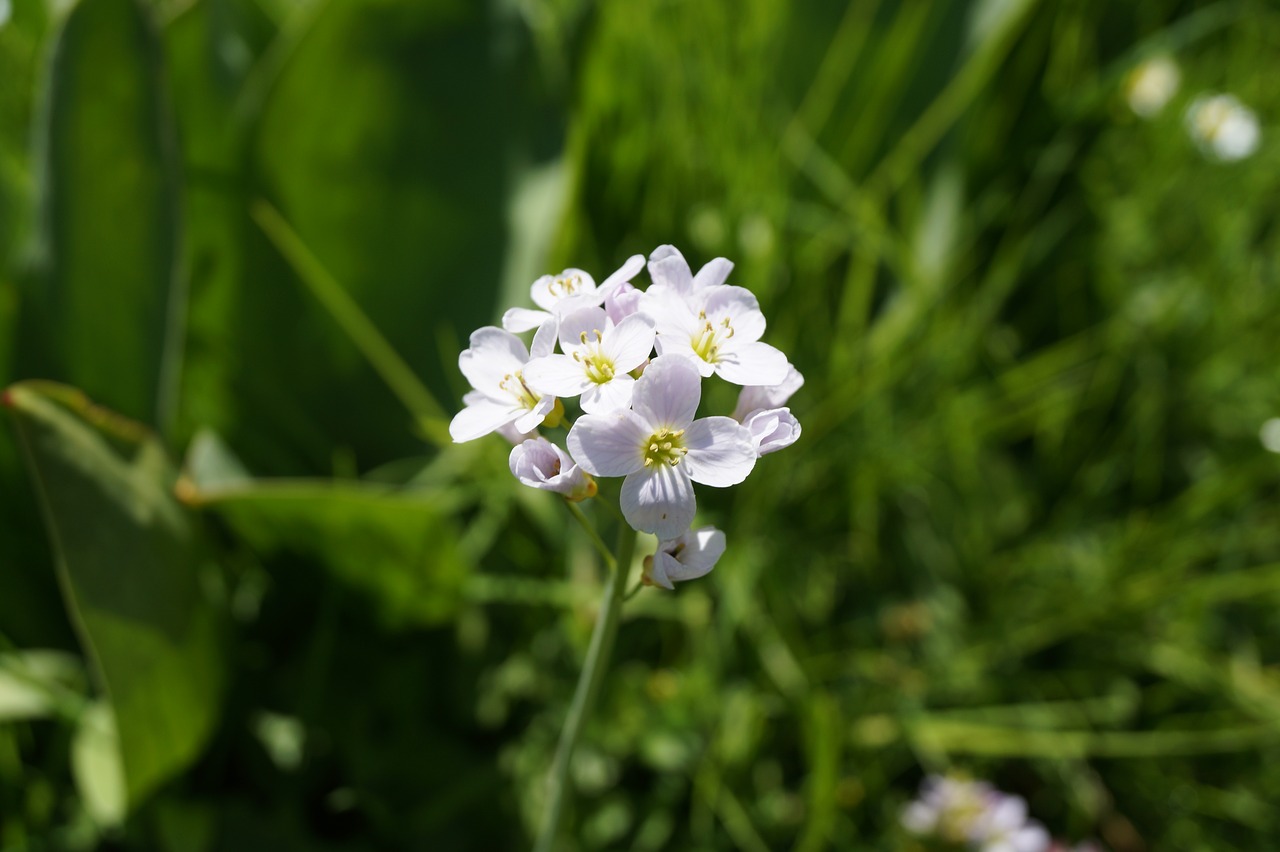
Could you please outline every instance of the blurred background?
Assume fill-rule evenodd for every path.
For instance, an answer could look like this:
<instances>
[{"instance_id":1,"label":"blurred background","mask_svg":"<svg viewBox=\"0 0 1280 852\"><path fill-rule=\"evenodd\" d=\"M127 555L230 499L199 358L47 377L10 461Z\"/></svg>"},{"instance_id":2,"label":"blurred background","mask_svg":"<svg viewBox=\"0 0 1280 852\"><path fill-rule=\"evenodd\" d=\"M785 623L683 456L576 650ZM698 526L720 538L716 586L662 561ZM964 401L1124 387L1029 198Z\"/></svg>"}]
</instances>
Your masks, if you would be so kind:
<instances>
[{"instance_id":1,"label":"blurred background","mask_svg":"<svg viewBox=\"0 0 1280 852\"><path fill-rule=\"evenodd\" d=\"M0 850L522 849L541 823L544 779L592 628L603 576L588 543L553 497L517 485L498 437L454 447L440 434L466 388L455 362L471 330L526 302L533 278L574 265L602 279L627 257L672 242L697 266L726 255L771 321L764 339L786 351L808 382L790 402L805 434L734 490L701 492L701 518L726 530L730 550L712 575L668 593L646 588L626 607L611 671L574 762L564 849L951 849L907 832L899 816L929 773L959 773L1017 794L1055 837L1114 850L1261 850L1280 838L1280 420L1280 144L1280 8L1269 2L621 0L0 0L0 381L14 386L0 438ZM703 410L727 413L733 391L719 387Z\"/></svg>"}]
</instances>

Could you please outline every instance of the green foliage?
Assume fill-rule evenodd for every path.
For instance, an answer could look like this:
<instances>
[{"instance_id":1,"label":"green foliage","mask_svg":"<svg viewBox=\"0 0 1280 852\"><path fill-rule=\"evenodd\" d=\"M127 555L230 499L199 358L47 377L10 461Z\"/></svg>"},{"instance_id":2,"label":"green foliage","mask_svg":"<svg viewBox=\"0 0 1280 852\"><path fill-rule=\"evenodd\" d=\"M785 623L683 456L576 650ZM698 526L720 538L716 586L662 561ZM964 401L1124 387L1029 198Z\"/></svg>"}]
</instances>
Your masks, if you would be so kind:
<instances>
[{"instance_id":1,"label":"green foliage","mask_svg":"<svg viewBox=\"0 0 1280 852\"><path fill-rule=\"evenodd\" d=\"M469 332L524 295L535 275L573 264L602 277L628 255L674 242L696 263L727 255L770 319L766 339L786 351L808 380L791 402L805 435L734 490L699 493L702 516L726 530L730 549L713 575L670 594L647 588L625 605L612 668L571 769L564 849L913 849L897 818L925 772L963 771L1021 795L1059 838L1097 837L1110 849L1258 850L1278 835L1280 526L1276 461L1258 439L1277 407L1280 167L1277 9L1263 2L669 2L321 0L80 0L68 9L21 0L1 34L0 147L0 368L15 422L0 451L0 849L522 849L543 823L546 779L603 589L597 555L554 499L511 481L501 440L441 447L440 426L465 390L454 362ZM1206 159L1187 136L1182 113L1200 91L1232 91L1261 116L1262 146L1233 165ZM1161 114L1140 120L1124 102L1125 78L1141 60L1163 52L1180 64L1183 85ZM133 423L34 377L68 382ZM707 413L727 412L733 396L711 393Z\"/></svg>"}]
</instances>

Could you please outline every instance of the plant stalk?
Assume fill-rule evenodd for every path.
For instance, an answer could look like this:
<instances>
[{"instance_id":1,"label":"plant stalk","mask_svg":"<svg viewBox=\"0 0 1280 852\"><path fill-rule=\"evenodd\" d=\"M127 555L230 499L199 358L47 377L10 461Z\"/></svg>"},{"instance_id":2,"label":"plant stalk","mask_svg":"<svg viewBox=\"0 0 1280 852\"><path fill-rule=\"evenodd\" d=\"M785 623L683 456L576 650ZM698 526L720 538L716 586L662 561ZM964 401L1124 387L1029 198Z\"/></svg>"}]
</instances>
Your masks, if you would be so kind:
<instances>
[{"instance_id":1,"label":"plant stalk","mask_svg":"<svg viewBox=\"0 0 1280 852\"><path fill-rule=\"evenodd\" d=\"M614 569L609 574L601 604L601 610L594 628L584 663L557 747L550 774L548 797L545 818L534 848L535 852L552 852L562 817L572 755L592 710L606 671L619 624L628 570L631 564L637 535L624 523L620 527Z\"/></svg>"}]
</instances>

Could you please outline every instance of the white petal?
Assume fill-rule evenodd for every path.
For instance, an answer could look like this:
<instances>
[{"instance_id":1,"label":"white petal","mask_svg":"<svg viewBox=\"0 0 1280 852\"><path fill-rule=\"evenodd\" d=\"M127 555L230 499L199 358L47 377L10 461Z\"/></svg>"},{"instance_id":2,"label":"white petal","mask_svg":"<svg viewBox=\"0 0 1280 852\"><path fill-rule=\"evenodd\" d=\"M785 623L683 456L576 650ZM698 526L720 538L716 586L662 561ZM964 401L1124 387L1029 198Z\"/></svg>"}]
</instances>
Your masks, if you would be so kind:
<instances>
[{"instance_id":1,"label":"white petal","mask_svg":"<svg viewBox=\"0 0 1280 852\"><path fill-rule=\"evenodd\" d=\"M712 260L705 264L693 278L693 290L700 290L723 285L734 267L733 263L725 258L720 257Z\"/></svg>"},{"instance_id":2,"label":"white petal","mask_svg":"<svg viewBox=\"0 0 1280 852\"><path fill-rule=\"evenodd\" d=\"M503 313L502 322L503 328L508 331L519 333L538 328L545 322L552 319L552 315L545 311L520 308L512 308Z\"/></svg>"},{"instance_id":3,"label":"white petal","mask_svg":"<svg viewBox=\"0 0 1280 852\"><path fill-rule=\"evenodd\" d=\"M604 291L606 294L624 283L632 281L645 266L645 259L643 255L633 255L627 259L621 267L605 279L599 286L599 290Z\"/></svg>"},{"instance_id":4,"label":"white petal","mask_svg":"<svg viewBox=\"0 0 1280 852\"><path fill-rule=\"evenodd\" d=\"M786 378L788 364L785 354L770 345L758 341L731 346L727 344L723 346L714 370L720 377L734 384L747 385L770 385L779 383ZM737 342L730 339L729 344Z\"/></svg>"},{"instance_id":5,"label":"white petal","mask_svg":"<svg viewBox=\"0 0 1280 852\"><path fill-rule=\"evenodd\" d=\"M652 360L635 386L632 399L632 408L653 427L665 427L673 429L684 429L691 423L696 412L701 397L701 378L692 359L678 354L664 354Z\"/></svg>"},{"instance_id":6,"label":"white petal","mask_svg":"<svg viewBox=\"0 0 1280 852\"><path fill-rule=\"evenodd\" d=\"M702 328L704 321L698 319L694 312L679 294L670 288L655 285L643 294L639 310L653 318L657 334L691 338Z\"/></svg>"},{"instance_id":7,"label":"white petal","mask_svg":"<svg viewBox=\"0 0 1280 852\"><path fill-rule=\"evenodd\" d=\"M589 340L594 340L597 334L602 334L607 328L607 315L602 308L595 306L587 306L561 316L558 336L563 353L568 353L583 347L582 335L586 335Z\"/></svg>"},{"instance_id":8,"label":"white petal","mask_svg":"<svg viewBox=\"0 0 1280 852\"><path fill-rule=\"evenodd\" d=\"M743 423L750 433L758 455L762 456L785 448L798 440L802 432L800 424L787 408L754 411Z\"/></svg>"},{"instance_id":9,"label":"white petal","mask_svg":"<svg viewBox=\"0 0 1280 852\"><path fill-rule=\"evenodd\" d=\"M654 285L671 287L680 294L689 294L693 288L693 278L688 264L682 255L673 246L665 245L656 249L650 257L648 264L648 270Z\"/></svg>"},{"instance_id":10,"label":"white petal","mask_svg":"<svg viewBox=\"0 0 1280 852\"><path fill-rule=\"evenodd\" d=\"M657 465L629 474L624 481L620 497L622 512L628 523L637 530L653 533L661 539L673 538L688 529L696 512L696 500L690 479L682 469L683 465Z\"/></svg>"},{"instance_id":11,"label":"white petal","mask_svg":"<svg viewBox=\"0 0 1280 852\"><path fill-rule=\"evenodd\" d=\"M558 325L553 315L547 315L546 319L538 327L530 347L530 357L534 358L547 356L554 352L558 329Z\"/></svg>"},{"instance_id":12,"label":"white petal","mask_svg":"<svg viewBox=\"0 0 1280 852\"><path fill-rule=\"evenodd\" d=\"M651 567L647 574L649 581L656 585L668 590L675 590L672 582L667 576L667 568L678 564L675 559L668 554L659 551L655 553L649 563Z\"/></svg>"},{"instance_id":13,"label":"white petal","mask_svg":"<svg viewBox=\"0 0 1280 852\"><path fill-rule=\"evenodd\" d=\"M609 318L616 326L624 319L639 312L645 293L639 290L629 283L624 283L610 291L605 298L604 307Z\"/></svg>"},{"instance_id":14,"label":"white petal","mask_svg":"<svg viewBox=\"0 0 1280 852\"><path fill-rule=\"evenodd\" d=\"M742 482L753 469L757 456L750 432L740 424L728 417L708 417L696 421L685 431L684 442L687 452L679 466L688 468L688 474L694 481L716 487L725 487Z\"/></svg>"},{"instance_id":15,"label":"white petal","mask_svg":"<svg viewBox=\"0 0 1280 852\"><path fill-rule=\"evenodd\" d=\"M545 275L536 280L531 287L531 297L538 306L549 311L553 310L558 302L567 297L593 293L596 289L594 280L590 274L582 270L568 267L557 276ZM577 283L573 293L566 292L559 286L555 286L558 280L576 279Z\"/></svg>"},{"instance_id":16,"label":"white petal","mask_svg":"<svg viewBox=\"0 0 1280 852\"><path fill-rule=\"evenodd\" d=\"M633 314L622 321L617 327L610 330L604 337L601 348L603 354L612 361L616 370L620 372L628 372L643 363L652 353L655 334L653 322L648 316L641 314Z\"/></svg>"},{"instance_id":17,"label":"white petal","mask_svg":"<svg viewBox=\"0 0 1280 852\"><path fill-rule=\"evenodd\" d=\"M549 394L561 398L576 396L592 386L581 364L567 355L557 354L530 360L523 370L524 383L532 390L541 395Z\"/></svg>"},{"instance_id":18,"label":"white petal","mask_svg":"<svg viewBox=\"0 0 1280 852\"><path fill-rule=\"evenodd\" d=\"M664 542L659 545L659 552L667 550L666 544L683 544L678 555L673 558L677 566L666 566L666 575L675 582L698 578L707 574L713 569L725 551L726 547L725 533L713 527L706 527L688 531L675 542Z\"/></svg>"},{"instance_id":19,"label":"white petal","mask_svg":"<svg viewBox=\"0 0 1280 852\"><path fill-rule=\"evenodd\" d=\"M533 408L522 414L515 422L516 428L523 433L533 432L553 409L556 399L553 395L544 395L538 401Z\"/></svg>"},{"instance_id":20,"label":"white petal","mask_svg":"<svg viewBox=\"0 0 1280 852\"><path fill-rule=\"evenodd\" d=\"M459 443L469 441L489 434L515 420L523 413L521 409L484 399L465 407L454 416L449 427L450 434L454 441Z\"/></svg>"},{"instance_id":21,"label":"white petal","mask_svg":"<svg viewBox=\"0 0 1280 852\"><path fill-rule=\"evenodd\" d=\"M520 369L528 358L528 353L522 341L512 333L488 325L477 330L470 335L470 347L459 354L459 368L473 388L488 392L497 390L504 377Z\"/></svg>"},{"instance_id":22,"label":"white petal","mask_svg":"<svg viewBox=\"0 0 1280 852\"><path fill-rule=\"evenodd\" d=\"M759 340L766 328L766 322L754 294L744 288L732 286L718 287L708 293L702 303L702 309L713 324L719 325L722 320L727 318L732 324L735 342L744 343Z\"/></svg>"},{"instance_id":23,"label":"white petal","mask_svg":"<svg viewBox=\"0 0 1280 852\"><path fill-rule=\"evenodd\" d=\"M741 423L754 411L780 408L785 406L793 394L803 386L804 378L794 366L789 364L786 378L780 384L769 386L745 386L740 393L738 401L732 416Z\"/></svg>"},{"instance_id":24,"label":"white petal","mask_svg":"<svg viewBox=\"0 0 1280 852\"><path fill-rule=\"evenodd\" d=\"M606 383L598 384L588 382L589 386L582 393L580 404L583 411L592 414L603 414L630 407L636 380L626 373L619 373Z\"/></svg>"},{"instance_id":25,"label":"white petal","mask_svg":"<svg viewBox=\"0 0 1280 852\"><path fill-rule=\"evenodd\" d=\"M568 448L575 461L588 472L597 476L623 476L643 468L645 441L653 432L633 411L623 409L609 414L590 414L580 417L569 432L567 439Z\"/></svg>"}]
</instances>

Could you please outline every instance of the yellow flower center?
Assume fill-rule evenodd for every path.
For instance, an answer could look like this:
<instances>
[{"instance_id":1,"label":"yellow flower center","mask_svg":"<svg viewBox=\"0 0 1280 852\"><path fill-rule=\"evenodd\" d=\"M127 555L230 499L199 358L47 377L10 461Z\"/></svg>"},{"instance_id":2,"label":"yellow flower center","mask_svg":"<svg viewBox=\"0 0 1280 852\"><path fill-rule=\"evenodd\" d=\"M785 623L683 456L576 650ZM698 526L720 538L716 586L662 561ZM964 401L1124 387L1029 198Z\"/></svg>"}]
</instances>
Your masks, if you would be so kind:
<instances>
[{"instance_id":1,"label":"yellow flower center","mask_svg":"<svg viewBox=\"0 0 1280 852\"><path fill-rule=\"evenodd\" d=\"M719 349L723 342L734 336L734 331L729 317L725 317L717 324L707 319L705 311L699 313L699 319L703 325L695 334L691 340L691 347L696 355L709 363L715 363L718 359Z\"/></svg>"},{"instance_id":2,"label":"yellow flower center","mask_svg":"<svg viewBox=\"0 0 1280 852\"><path fill-rule=\"evenodd\" d=\"M574 275L555 277L548 287L548 291L554 298L561 299L573 295L585 289L585 283L580 275Z\"/></svg>"},{"instance_id":3,"label":"yellow flower center","mask_svg":"<svg viewBox=\"0 0 1280 852\"><path fill-rule=\"evenodd\" d=\"M499 384L500 388L512 395L523 408L531 410L539 401L541 397L530 390L523 381L522 372L518 370L514 373L506 374Z\"/></svg>"},{"instance_id":4,"label":"yellow flower center","mask_svg":"<svg viewBox=\"0 0 1280 852\"><path fill-rule=\"evenodd\" d=\"M682 439L685 430L673 430L662 428L649 437L644 459L644 466L649 467L664 464L672 466L677 466L687 452Z\"/></svg>"},{"instance_id":5,"label":"yellow flower center","mask_svg":"<svg viewBox=\"0 0 1280 852\"><path fill-rule=\"evenodd\" d=\"M589 380L598 385L607 383L614 378L616 372L614 362L604 354L601 347L602 341L602 335L600 330L596 329L592 333L594 340L590 339L587 332L582 332L580 336L582 348L572 354L573 359L583 366Z\"/></svg>"}]
</instances>

